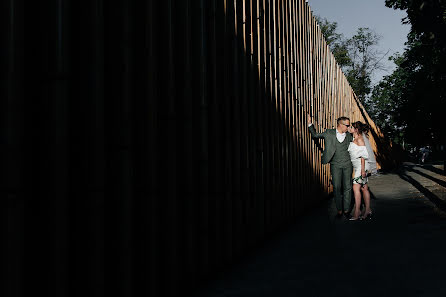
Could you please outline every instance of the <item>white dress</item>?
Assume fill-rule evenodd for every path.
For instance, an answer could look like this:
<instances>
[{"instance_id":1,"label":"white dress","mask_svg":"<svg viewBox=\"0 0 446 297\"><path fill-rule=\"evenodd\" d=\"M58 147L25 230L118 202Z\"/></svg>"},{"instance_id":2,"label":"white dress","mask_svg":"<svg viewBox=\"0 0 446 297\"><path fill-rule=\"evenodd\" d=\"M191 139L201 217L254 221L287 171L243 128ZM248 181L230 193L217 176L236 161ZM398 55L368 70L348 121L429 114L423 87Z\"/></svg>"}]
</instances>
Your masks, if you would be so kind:
<instances>
[{"instance_id":1,"label":"white dress","mask_svg":"<svg viewBox=\"0 0 446 297\"><path fill-rule=\"evenodd\" d=\"M368 179L367 177L363 178L361 175L361 158L365 158L365 169L366 173L370 171L370 165L368 161L369 157L369 155L366 146L360 146L356 144L352 141L349 145L348 150L353 167L353 184L360 184L364 185L368 183Z\"/></svg>"}]
</instances>

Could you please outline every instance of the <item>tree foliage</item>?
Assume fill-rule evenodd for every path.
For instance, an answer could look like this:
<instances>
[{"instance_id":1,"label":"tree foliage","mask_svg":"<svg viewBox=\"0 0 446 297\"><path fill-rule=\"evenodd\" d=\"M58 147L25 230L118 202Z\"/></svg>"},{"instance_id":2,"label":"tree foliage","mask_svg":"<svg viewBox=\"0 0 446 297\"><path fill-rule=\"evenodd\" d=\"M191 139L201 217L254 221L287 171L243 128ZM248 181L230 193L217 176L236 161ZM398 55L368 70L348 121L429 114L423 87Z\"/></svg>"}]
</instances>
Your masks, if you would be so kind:
<instances>
[{"instance_id":1,"label":"tree foliage","mask_svg":"<svg viewBox=\"0 0 446 297\"><path fill-rule=\"evenodd\" d=\"M384 77L373 89L371 97L367 108L369 115L373 118L375 122L387 135L391 139L398 143L402 143L404 138L403 136L403 132L406 127L406 124L401 113L406 103L407 103L401 91L407 84L407 80L409 79L409 74L404 68L399 67L405 60L404 56L397 54L388 60L392 60L397 66L396 70L390 75Z\"/></svg>"},{"instance_id":2,"label":"tree foliage","mask_svg":"<svg viewBox=\"0 0 446 297\"><path fill-rule=\"evenodd\" d=\"M387 53L380 52L377 48L380 38L375 32L368 28L359 28L354 36L347 40L349 55L351 62L344 70L350 84L361 102L367 105L367 99L372 90L372 83L371 79L374 72L379 69L384 69L381 61Z\"/></svg>"},{"instance_id":3,"label":"tree foliage","mask_svg":"<svg viewBox=\"0 0 446 297\"><path fill-rule=\"evenodd\" d=\"M348 50L348 40L344 38L343 34L338 33L337 30L338 25L337 22L331 22L326 19L319 16L315 16L320 28L323 35L338 64L342 68L349 66L351 62Z\"/></svg>"},{"instance_id":4,"label":"tree foliage","mask_svg":"<svg viewBox=\"0 0 446 297\"><path fill-rule=\"evenodd\" d=\"M316 16L318 22L325 39L331 50L338 64L346 75L347 79L361 102L367 106L367 100L372 90L372 77L374 72L379 69L384 69L381 60L387 53L384 54L377 50L377 48L380 38L375 32L368 28L358 28L355 34L350 38L346 38L341 34L337 32L338 23L331 22L324 18Z\"/></svg>"},{"instance_id":5,"label":"tree foliage","mask_svg":"<svg viewBox=\"0 0 446 297\"><path fill-rule=\"evenodd\" d=\"M411 30L408 36L405 52L401 55L393 58L397 68L391 75L387 76L374 88L370 101L372 106L371 114L386 133L399 143L407 143L417 146L429 144L445 144L444 120L446 85L446 1L396 0L389 1L385 4L390 8L406 10L408 16L402 21L411 24Z\"/></svg>"}]
</instances>

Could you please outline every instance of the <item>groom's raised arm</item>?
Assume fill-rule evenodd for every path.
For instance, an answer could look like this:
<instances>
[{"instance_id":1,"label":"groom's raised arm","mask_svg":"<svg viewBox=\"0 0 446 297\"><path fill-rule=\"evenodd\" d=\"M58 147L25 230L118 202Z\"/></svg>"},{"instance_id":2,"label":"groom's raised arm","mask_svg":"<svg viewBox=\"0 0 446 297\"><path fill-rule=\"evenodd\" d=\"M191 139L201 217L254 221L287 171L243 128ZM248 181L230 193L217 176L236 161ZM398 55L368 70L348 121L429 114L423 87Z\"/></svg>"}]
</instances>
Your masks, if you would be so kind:
<instances>
[{"instance_id":1,"label":"groom's raised arm","mask_svg":"<svg viewBox=\"0 0 446 297\"><path fill-rule=\"evenodd\" d=\"M312 117L308 114L307 120L308 124L308 128L312 136L312 138L324 138L326 135L326 131L325 131L321 133L317 133L312 120Z\"/></svg>"}]
</instances>

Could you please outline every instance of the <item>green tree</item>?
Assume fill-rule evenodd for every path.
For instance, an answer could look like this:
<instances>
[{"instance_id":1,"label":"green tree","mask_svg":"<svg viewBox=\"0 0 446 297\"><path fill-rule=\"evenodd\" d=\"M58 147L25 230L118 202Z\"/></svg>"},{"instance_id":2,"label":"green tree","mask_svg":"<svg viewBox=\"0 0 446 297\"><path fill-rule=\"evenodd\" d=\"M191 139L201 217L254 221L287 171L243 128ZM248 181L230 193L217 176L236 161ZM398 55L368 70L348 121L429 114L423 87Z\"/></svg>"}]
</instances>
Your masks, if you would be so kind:
<instances>
[{"instance_id":1,"label":"green tree","mask_svg":"<svg viewBox=\"0 0 446 297\"><path fill-rule=\"evenodd\" d=\"M367 110L369 114L386 135L395 142L401 144L404 142L404 132L408 124L405 120L401 113L403 111L406 101L402 91L407 85L407 81L410 75L405 68L401 67L401 64L405 61L405 57L397 53L395 56L388 58L396 64L396 70L391 74L385 77L374 87L370 97L369 104Z\"/></svg>"},{"instance_id":2,"label":"green tree","mask_svg":"<svg viewBox=\"0 0 446 297\"><path fill-rule=\"evenodd\" d=\"M446 1L398 0L386 0L386 6L396 9L406 10L408 16L401 21L411 24L411 30L409 34L405 52L395 60L397 67L393 74L385 78L373 91L371 102L374 107L372 112L382 127L386 127L387 133L393 137L395 141L407 143L417 146L429 144L434 145L445 144L444 119L446 87Z\"/></svg>"},{"instance_id":3,"label":"green tree","mask_svg":"<svg viewBox=\"0 0 446 297\"><path fill-rule=\"evenodd\" d=\"M368 98L372 90L372 83L371 78L375 71L381 69L385 69L382 63L382 59L388 54L380 52L377 48L380 38L375 32L368 28L359 28L354 36L347 40L347 45L350 61L349 65L344 70L345 73L350 84L361 102L368 107Z\"/></svg>"},{"instance_id":4,"label":"green tree","mask_svg":"<svg viewBox=\"0 0 446 297\"><path fill-rule=\"evenodd\" d=\"M324 37L338 64L345 74L351 86L362 103L367 107L368 103L368 99L372 89L372 83L371 79L374 72L379 69L383 69L383 65L381 61L387 53L384 54L377 50L380 38L376 33L368 28L359 28L354 36L348 39L338 32L338 24L335 22L331 22L326 19L319 16L315 16Z\"/></svg>"},{"instance_id":5,"label":"green tree","mask_svg":"<svg viewBox=\"0 0 446 297\"><path fill-rule=\"evenodd\" d=\"M343 69L348 66L351 62L348 50L347 40L344 38L343 34L337 32L338 25L337 22L331 22L326 19L316 15L315 17L318 23L320 28L323 35L339 66Z\"/></svg>"}]
</instances>

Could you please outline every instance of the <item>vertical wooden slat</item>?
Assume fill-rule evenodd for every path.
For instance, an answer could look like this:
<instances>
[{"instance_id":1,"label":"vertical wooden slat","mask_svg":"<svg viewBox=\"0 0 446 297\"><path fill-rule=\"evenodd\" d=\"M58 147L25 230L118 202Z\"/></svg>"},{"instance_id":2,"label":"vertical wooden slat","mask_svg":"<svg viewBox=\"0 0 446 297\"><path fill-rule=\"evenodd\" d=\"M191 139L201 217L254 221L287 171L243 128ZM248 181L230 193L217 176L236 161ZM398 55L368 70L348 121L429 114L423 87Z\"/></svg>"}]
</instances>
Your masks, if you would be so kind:
<instances>
[{"instance_id":1,"label":"vertical wooden slat","mask_svg":"<svg viewBox=\"0 0 446 297\"><path fill-rule=\"evenodd\" d=\"M0 194L4 202L2 209L2 225L7 227L8 232L3 233L6 250L1 257L6 277L3 287L3 291L6 296L24 296L25 270L25 220L25 200L26 194L22 190L25 183L24 176L26 143L25 112L22 108L25 104L24 88L22 88L24 81L24 50L23 39L24 10L22 1L10 0L4 2L0 13L3 21L3 33L0 38L2 45L0 60L2 76L0 92L1 99L0 108L0 113L3 120L0 125L0 132L3 138L0 148L0 161L3 165L0 171Z\"/></svg>"},{"instance_id":2,"label":"vertical wooden slat","mask_svg":"<svg viewBox=\"0 0 446 297\"><path fill-rule=\"evenodd\" d=\"M249 33L249 24L248 20L249 7L246 3L250 0L241 0L242 9L241 13L242 29L241 34L243 42L243 52L240 53L240 75L241 73L240 86L240 131L241 136L240 139L240 166L241 170L240 183L240 198L239 202L240 204L241 224L239 228L241 232L240 236L246 240L248 237L247 212L247 202L249 198L249 148L248 140L249 134L248 130L249 112L248 103L249 93L249 88L248 84L249 78L249 67L250 53L249 46L250 42ZM242 248L240 250L241 253Z\"/></svg>"},{"instance_id":3,"label":"vertical wooden slat","mask_svg":"<svg viewBox=\"0 0 446 297\"><path fill-rule=\"evenodd\" d=\"M152 98L148 102L147 110L148 122L148 165L149 169L148 191L149 201L148 205L149 227L148 231L149 235L148 242L157 242L159 234L157 231L160 228L157 214L160 200L157 194L157 190L158 178L156 162L158 154L157 138L157 105L158 101L155 96L157 88L157 51L158 47L155 46L157 38L156 35L156 28L157 24L156 19L157 16L155 12L156 4L152 1L150 1L147 8L148 20L147 30L148 34L148 68L156 71L148 71L148 98ZM149 245L148 251L149 273L149 284L148 291L149 295L154 295L159 294L160 276L160 266L161 266L159 254L160 254L161 245ZM189 57L187 56L185 63L185 72L187 72L187 62ZM184 147L184 153L187 154L187 143ZM186 231L188 239L193 237ZM186 9L184 14L188 15L188 10ZM188 209L185 209L187 219Z\"/></svg>"},{"instance_id":4,"label":"vertical wooden slat","mask_svg":"<svg viewBox=\"0 0 446 297\"><path fill-rule=\"evenodd\" d=\"M235 1L225 0L224 5L224 53L223 57L224 67L224 80L223 84L224 102L224 117L223 119L225 128L224 137L225 141L224 152L224 182L225 192L223 204L223 218L222 223L224 227L223 232L223 250L224 252L223 259L226 263L232 261L233 253L233 218L234 214L233 209L233 193L234 193L232 173L234 153L232 148L234 140L232 130L233 120L232 115L233 93L232 78L234 63L230 63L234 61L234 32L233 30L235 7L234 8Z\"/></svg>"}]
</instances>

